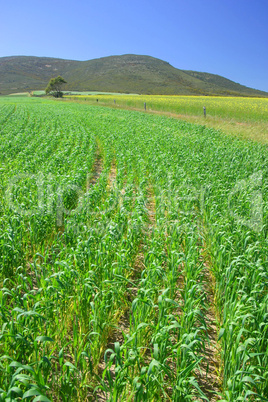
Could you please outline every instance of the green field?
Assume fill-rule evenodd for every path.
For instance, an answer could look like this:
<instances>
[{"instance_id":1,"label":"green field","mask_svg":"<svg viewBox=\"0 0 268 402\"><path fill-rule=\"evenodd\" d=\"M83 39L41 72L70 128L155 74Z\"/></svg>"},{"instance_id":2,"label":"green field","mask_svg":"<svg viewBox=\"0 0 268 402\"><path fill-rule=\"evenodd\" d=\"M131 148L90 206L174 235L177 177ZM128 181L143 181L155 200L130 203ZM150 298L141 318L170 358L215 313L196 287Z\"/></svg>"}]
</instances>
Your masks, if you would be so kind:
<instances>
[{"instance_id":1,"label":"green field","mask_svg":"<svg viewBox=\"0 0 268 402\"><path fill-rule=\"evenodd\" d=\"M268 241L268 150L266 145L229 136L215 129L165 116L106 107L93 105L34 98L2 97L0 101L0 286L0 401L157 401L268 401ZM258 109L255 113L255 123L265 123L266 116Z\"/></svg>"}]
</instances>

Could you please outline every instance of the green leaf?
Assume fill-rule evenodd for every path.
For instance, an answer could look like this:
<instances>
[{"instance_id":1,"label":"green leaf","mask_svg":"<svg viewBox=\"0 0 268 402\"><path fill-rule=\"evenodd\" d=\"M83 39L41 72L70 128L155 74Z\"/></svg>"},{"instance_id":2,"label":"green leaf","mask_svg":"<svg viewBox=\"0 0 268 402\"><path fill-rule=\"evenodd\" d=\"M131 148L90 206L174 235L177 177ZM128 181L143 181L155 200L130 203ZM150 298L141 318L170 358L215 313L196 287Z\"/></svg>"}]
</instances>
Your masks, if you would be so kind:
<instances>
[{"instance_id":1,"label":"green leaf","mask_svg":"<svg viewBox=\"0 0 268 402\"><path fill-rule=\"evenodd\" d=\"M36 398L34 398L32 402L51 402L51 400L47 398L47 397L43 395L41 395L37 396Z\"/></svg>"},{"instance_id":2,"label":"green leaf","mask_svg":"<svg viewBox=\"0 0 268 402\"><path fill-rule=\"evenodd\" d=\"M9 366L10 367L22 367L24 366L20 363L16 361L12 361Z\"/></svg>"},{"instance_id":3,"label":"green leaf","mask_svg":"<svg viewBox=\"0 0 268 402\"><path fill-rule=\"evenodd\" d=\"M46 341L50 342L54 342L55 341L51 338L47 336L38 336L35 340L35 342L46 342Z\"/></svg>"},{"instance_id":4,"label":"green leaf","mask_svg":"<svg viewBox=\"0 0 268 402\"><path fill-rule=\"evenodd\" d=\"M225 332L225 328L221 328L218 336L218 341L222 338Z\"/></svg>"},{"instance_id":5,"label":"green leaf","mask_svg":"<svg viewBox=\"0 0 268 402\"><path fill-rule=\"evenodd\" d=\"M152 372L154 367L159 367L160 365L160 363L154 359L153 359L150 364L148 369L147 374L148 378L150 376Z\"/></svg>"},{"instance_id":6,"label":"green leaf","mask_svg":"<svg viewBox=\"0 0 268 402\"><path fill-rule=\"evenodd\" d=\"M249 376L246 376L242 378L242 382L249 382L255 385L255 383L253 379Z\"/></svg>"},{"instance_id":7,"label":"green leaf","mask_svg":"<svg viewBox=\"0 0 268 402\"><path fill-rule=\"evenodd\" d=\"M200 388L197 382L194 378L190 378L189 383L191 383L199 392L199 393L202 397L202 399L207 401L208 402L209 402L209 399L208 399Z\"/></svg>"},{"instance_id":8,"label":"green leaf","mask_svg":"<svg viewBox=\"0 0 268 402\"><path fill-rule=\"evenodd\" d=\"M7 397L8 396L9 396L11 392L13 392L21 396L22 396L23 392L19 387L13 386L15 387L10 388L8 391Z\"/></svg>"},{"instance_id":9,"label":"green leaf","mask_svg":"<svg viewBox=\"0 0 268 402\"><path fill-rule=\"evenodd\" d=\"M159 354L159 349L158 344L154 344L154 350L153 355L154 359L156 359L157 361Z\"/></svg>"},{"instance_id":10,"label":"green leaf","mask_svg":"<svg viewBox=\"0 0 268 402\"><path fill-rule=\"evenodd\" d=\"M138 325L137 330L138 331L145 327L149 326L149 324L147 323L142 323Z\"/></svg>"},{"instance_id":11,"label":"green leaf","mask_svg":"<svg viewBox=\"0 0 268 402\"><path fill-rule=\"evenodd\" d=\"M31 389L27 391L23 394L23 398L21 399L25 399L32 396L41 395L41 393L38 389L34 388Z\"/></svg>"},{"instance_id":12,"label":"green leaf","mask_svg":"<svg viewBox=\"0 0 268 402\"><path fill-rule=\"evenodd\" d=\"M63 364L65 365L63 366L67 366L71 368L71 369L78 370L72 363L68 362L67 362Z\"/></svg>"}]
</instances>

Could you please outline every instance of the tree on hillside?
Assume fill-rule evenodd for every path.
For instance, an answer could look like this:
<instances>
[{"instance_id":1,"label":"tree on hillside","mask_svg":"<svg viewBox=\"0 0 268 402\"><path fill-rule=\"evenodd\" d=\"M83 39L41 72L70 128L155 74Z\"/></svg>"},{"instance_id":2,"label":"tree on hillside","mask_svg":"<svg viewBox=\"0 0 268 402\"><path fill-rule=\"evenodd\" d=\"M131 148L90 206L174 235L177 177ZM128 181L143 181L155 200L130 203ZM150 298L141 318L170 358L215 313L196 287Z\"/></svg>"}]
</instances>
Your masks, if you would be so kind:
<instances>
[{"instance_id":1,"label":"tree on hillside","mask_svg":"<svg viewBox=\"0 0 268 402\"><path fill-rule=\"evenodd\" d=\"M47 95L49 94L57 98L59 98L63 96L63 92L61 90L63 84L67 82L60 76L59 76L55 78L51 78L45 90L45 91Z\"/></svg>"}]
</instances>

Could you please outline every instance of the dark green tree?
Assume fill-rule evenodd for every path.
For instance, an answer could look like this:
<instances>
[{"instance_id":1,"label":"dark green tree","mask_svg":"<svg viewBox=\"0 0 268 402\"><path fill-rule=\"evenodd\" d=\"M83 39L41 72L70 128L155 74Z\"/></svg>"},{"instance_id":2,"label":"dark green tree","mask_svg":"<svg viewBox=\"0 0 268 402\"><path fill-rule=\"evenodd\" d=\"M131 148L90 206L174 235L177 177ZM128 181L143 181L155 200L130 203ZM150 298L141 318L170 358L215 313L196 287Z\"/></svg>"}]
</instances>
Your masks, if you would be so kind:
<instances>
[{"instance_id":1,"label":"dark green tree","mask_svg":"<svg viewBox=\"0 0 268 402\"><path fill-rule=\"evenodd\" d=\"M61 90L63 84L67 82L60 76L59 76L55 78L51 78L45 90L45 91L47 95L51 95L57 98L59 98L63 96L63 92Z\"/></svg>"}]
</instances>

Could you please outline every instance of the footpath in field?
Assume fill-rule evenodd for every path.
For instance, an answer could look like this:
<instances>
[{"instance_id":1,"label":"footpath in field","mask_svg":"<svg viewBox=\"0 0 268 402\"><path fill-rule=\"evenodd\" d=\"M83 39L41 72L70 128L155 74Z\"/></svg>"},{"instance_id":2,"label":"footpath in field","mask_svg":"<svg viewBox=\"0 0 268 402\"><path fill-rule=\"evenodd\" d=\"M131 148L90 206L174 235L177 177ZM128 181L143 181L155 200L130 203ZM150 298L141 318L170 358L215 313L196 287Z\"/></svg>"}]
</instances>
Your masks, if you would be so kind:
<instances>
[{"instance_id":1,"label":"footpath in field","mask_svg":"<svg viewBox=\"0 0 268 402\"><path fill-rule=\"evenodd\" d=\"M145 256L146 244L153 230L155 223L155 205L152 192L152 190L146 191L148 198L144 199L145 205L144 204L145 210L143 215L144 223L139 244L137 246L136 254L132 256L132 260L130 263L131 274L126 279L126 291L125 295L126 299L126 303L125 308L120 311L117 317L117 321L113 330L108 340L106 353L110 351L111 357L115 346L120 349L125 347L128 348L127 344L133 335L133 321L135 320L133 310L133 305L139 296L140 278L146 268L145 265ZM111 359L111 364L108 364L106 359L106 365L104 361L99 364L99 371L104 379L106 376L105 386L106 392L98 392L96 396L99 400L106 400L111 398L112 392L109 388L109 379L115 381L116 377L116 370L115 361ZM114 184L116 174L113 163L112 165L109 177L109 181ZM132 203L135 203L138 196L137 190L137 176L135 179L135 185L132 196ZM131 391L131 390L127 388L124 392L126 398ZM124 187L121 191L122 200L124 198L125 192Z\"/></svg>"},{"instance_id":2,"label":"footpath in field","mask_svg":"<svg viewBox=\"0 0 268 402\"><path fill-rule=\"evenodd\" d=\"M87 183L87 190L89 190L91 186L95 185L99 178L103 169L103 162L102 157L100 151L99 145L97 142L97 147L95 159L93 167L92 172L88 174Z\"/></svg>"},{"instance_id":3,"label":"footpath in field","mask_svg":"<svg viewBox=\"0 0 268 402\"><path fill-rule=\"evenodd\" d=\"M199 371L196 371L197 380L200 387L210 402L213 402L219 400L219 395L221 390L222 384L221 376L222 362L220 357L221 353L221 346L218 342L218 328L216 314L215 295L213 291L213 285L215 285L215 281L212 274L210 264L210 260L207 255L205 250L202 250L203 272L202 271L204 283L203 284L204 294L206 301L206 308L203 312L208 338L204 348L204 358L201 362Z\"/></svg>"}]
</instances>

